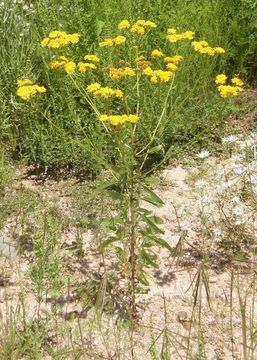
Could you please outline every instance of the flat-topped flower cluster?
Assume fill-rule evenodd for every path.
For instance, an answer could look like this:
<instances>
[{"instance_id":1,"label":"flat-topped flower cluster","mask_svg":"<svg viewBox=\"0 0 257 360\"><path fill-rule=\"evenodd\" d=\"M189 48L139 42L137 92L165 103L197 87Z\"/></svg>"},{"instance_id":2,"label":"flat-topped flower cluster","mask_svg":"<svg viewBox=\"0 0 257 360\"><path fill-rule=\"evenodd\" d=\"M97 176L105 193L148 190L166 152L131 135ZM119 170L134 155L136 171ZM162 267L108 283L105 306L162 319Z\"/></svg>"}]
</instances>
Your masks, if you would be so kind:
<instances>
[{"instance_id":1,"label":"flat-topped flower cluster","mask_svg":"<svg viewBox=\"0 0 257 360\"><path fill-rule=\"evenodd\" d=\"M31 80L27 79L21 79L17 81L17 85L18 89L17 90L17 95L20 97L24 100L29 100L31 96L37 93L41 93L41 94L46 92L46 88L43 86L38 85L33 83Z\"/></svg>"},{"instance_id":2,"label":"flat-topped flower cluster","mask_svg":"<svg viewBox=\"0 0 257 360\"><path fill-rule=\"evenodd\" d=\"M60 31L56 30L57 31L52 31L48 36L41 41L41 46L56 49L60 49L58 48L64 47L70 44L76 44L79 42L80 34L76 33L72 34L68 34L68 33L64 31Z\"/></svg>"},{"instance_id":3,"label":"flat-topped flower cluster","mask_svg":"<svg viewBox=\"0 0 257 360\"><path fill-rule=\"evenodd\" d=\"M219 74L218 76L217 74L215 81L217 85L218 91L219 91L221 96L225 98L225 97L234 96L238 95L241 91L243 91L244 82L239 78L237 77L233 77L231 80L231 85L226 84L228 77L224 74Z\"/></svg>"},{"instance_id":4,"label":"flat-topped flower cluster","mask_svg":"<svg viewBox=\"0 0 257 360\"><path fill-rule=\"evenodd\" d=\"M167 83L173 80L183 58L180 54L165 54L163 50L159 48L153 49L146 57L144 49L140 50L138 45L134 45L139 41L137 35L143 36L149 31L157 27L157 25L154 21L140 19L133 23L124 18L118 25L118 30L124 32L113 37L107 38L99 42L99 48L112 47L118 45L126 46L126 42L132 48L137 48L137 56L132 59L128 62L124 60L119 60L119 66L112 64L102 64L104 59L97 54L86 54L82 60L77 62L66 56L66 53L60 54L60 50L70 45L78 44L81 35L77 33L68 33L64 31L55 30L49 33L49 35L41 41L41 46L58 52L57 56L49 63L49 68L55 70L63 70L70 76L78 74L85 75L89 81L86 87L88 96L92 96L107 100L113 98L128 99L129 95L124 92L124 85L119 85L123 88L118 87L114 89L108 86L102 85L94 79L99 76L101 80L106 73L112 81L127 81L134 78L137 83L146 77L151 85L155 86ZM173 28L168 28L166 37L169 42L174 43L181 41L191 41L192 46L195 51L200 54L212 56L225 54L225 50L221 47L211 47L206 40L192 41L195 36L195 32L190 30L181 32ZM231 84L226 84L227 76L223 74L217 76L215 81L219 92L223 98L238 95L243 89L243 81L236 77L232 78ZM31 84L18 85L17 93L22 99L27 100L34 94L46 92L46 88L36 85L31 82ZM116 124L121 124L128 121L116 121L109 121ZM108 111L113 112L117 112L109 107Z\"/></svg>"}]
</instances>

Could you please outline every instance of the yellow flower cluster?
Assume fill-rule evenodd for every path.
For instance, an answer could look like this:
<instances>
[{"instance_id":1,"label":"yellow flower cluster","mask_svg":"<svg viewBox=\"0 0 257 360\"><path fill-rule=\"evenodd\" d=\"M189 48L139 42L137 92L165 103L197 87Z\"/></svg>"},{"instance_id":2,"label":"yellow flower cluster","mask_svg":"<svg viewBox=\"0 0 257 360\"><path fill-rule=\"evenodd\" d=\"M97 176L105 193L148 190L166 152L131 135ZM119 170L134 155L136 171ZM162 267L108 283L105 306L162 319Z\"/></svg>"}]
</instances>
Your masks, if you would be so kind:
<instances>
[{"instance_id":1,"label":"yellow flower cluster","mask_svg":"<svg viewBox=\"0 0 257 360\"><path fill-rule=\"evenodd\" d=\"M210 56L219 55L225 53L225 50L221 47L214 47L214 48L209 46L208 42L204 41L195 41L191 43L195 51L200 53L202 54L206 54Z\"/></svg>"},{"instance_id":2,"label":"yellow flower cluster","mask_svg":"<svg viewBox=\"0 0 257 360\"><path fill-rule=\"evenodd\" d=\"M121 21L118 25L118 29L120 30L125 29L129 29L131 25L129 21L125 19L126 20Z\"/></svg>"},{"instance_id":3,"label":"yellow flower cluster","mask_svg":"<svg viewBox=\"0 0 257 360\"><path fill-rule=\"evenodd\" d=\"M112 97L112 96L115 97L121 98L125 95L124 94L120 89L112 89L108 87L103 87L98 83L93 83L89 85L86 88L88 92L94 94L92 95L102 97L106 99Z\"/></svg>"},{"instance_id":4,"label":"yellow flower cluster","mask_svg":"<svg viewBox=\"0 0 257 360\"><path fill-rule=\"evenodd\" d=\"M174 76L174 72L170 71L157 70L153 70L151 67L147 67L141 72L145 75L150 77L150 82L154 85L155 85L159 82L167 82Z\"/></svg>"},{"instance_id":5,"label":"yellow flower cluster","mask_svg":"<svg viewBox=\"0 0 257 360\"><path fill-rule=\"evenodd\" d=\"M88 70L93 70L97 69L96 65L92 63L84 62L79 62L77 66L78 66L78 71L79 69L80 73L84 73Z\"/></svg>"},{"instance_id":6,"label":"yellow flower cluster","mask_svg":"<svg viewBox=\"0 0 257 360\"><path fill-rule=\"evenodd\" d=\"M104 122L108 122L115 126L117 126L126 123L126 122L135 123L137 122L139 118L138 115L132 114L126 115L128 114L118 115L109 115L103 114L99 116L99 120L103 121Z\"/></svg>"},{"instance_id":7,"label":"yellow flower cluster","mask_svg":"<svg viewBox=\"0 0 257 360\"><path fill-rule=\"evenodd\" d=\"M116 36L118 37L112 38L108 38L101 42L99 44L100 47L110 47L114 45L118 45L124 43L125 43L126 39L127 38L121 35Z\"/></svg>"},{"instance_id":8,"label":"yellow flower cluster","mask_svg":"<svg viewBox=\"0 0 257 360\"><path fill-rule=\"evenodd\" d=\"M151 57L154 58L159 58L164 56L164 53L161 51L157 49L154 49L151 53Z\"/></svg>"},{"instance_id":9,"label":"yellow flower cluster","mask_svg":"<svg viewBox=\"0 0 257 360\"><path fill-rule=\"evenodd\" d=\"M79 62L76 66L76 62L70 61L64 56L59 56L59 57L53 60L49 63L49 67L52 69L56 69L63 68L66 72L66 73L70 75L74 73L77 67L80 72L80 73L84 73L88 70L94 70L98 67L93 63L85 62ZM86 60L97 62L99 61L99 58L95 55L87 55L83 58Z\"/></svg>"},{"instance_id":10,"label":"yellow flower cluster","mask_svg":"<svg viewBox=\"0 0 257 360\"><path fill-rule=\"evenodd\" d=\"M244 84L244 82L240 79L241 78L235 77L231 79L232 84L242 87Z\"/></svg>"},{"instance_id":11,"label":"yellow flower cluster","mask_svg":"<svg viewBox=\"0 0 257 360\"><path fill-rule=\"evenodd\" d=\"M218 90L220 93L221 97L225 97L234 96L238 95L242 90L243 92L243 87L244 83L240 78L236 77L232 78L230 82L234 85L223 85L225 84L227 80L227 76L224 74L219 74L218 76L217 74L215 81L218 86L217 85Z\"/></svg>"},{"instance_id":12,"label":"yellow flower cluster","mask_svg":"<svg viewBox=\"0 0 257 360\"><path fill-rule=\"evenodd\" d=\"M44 93L46 92L46 88L43 86L41 86L34 84L33 83L31 80L27 79L21 79L17 81L17 87L18 87L17 91L17 95L23 99L24 100L29 100L31 97L32 96L37 93Z\"/></svg>"},{"instance_id":13,"label":"yellow flower cluster","mask_svg":"<svg viewBox=\"0 0 257 360\"><path fill-rule=\"evenodd\" d=\"M125 79L128 77L132 77L136 75L136 73L132 68L127 66L123 68L115 68L111 66L108 68L106 68L106 72L107 70L109 74L112 79L115 80Z\"/></svg>"},{"instance_id":14,"label":"yellow flower cluster","mask_svg":"<svg viewBox=\"0 0 257 360\"><path fill-rule=\"evenodd\" d=\"M136 60L135 60L138 65L144 69L145 68L150 66L151 65L150 61L149 61L142 55L138 57L137 56Z\"/></svg>"},{"instance_id":15,"label":"yellow flower cluster","mask_svg":"<svg viewBox=\"0 0 257 360\"><path fill-rule=\"evenodd\" d=\"M66 64L65 64L64 68L67 74L70 75L74 73L76 69L76 63L72 61L70 61Z\"/></svg>"},{"instance_id":16,"label":"yellow flower cluster","mask_svg":"<svg viewBox=\"0 0 257 360\"><path fill-rule=\"evenodd\" d=\"M178 34L176 29L170 28L167 31L167 39L171 42L173 43L178 41L187 40L192 40L194 38L195 32L191 31L188 31Z\"/></svg>"},{"instance_id":17,"label":"yellow flower cluster","mask_svg":"<svg viewBox=\"0 0 257 360\"><path fill-rule=\"evenodd\" d=\"M79 42L80 34L76 33L72 34L69 34L64 31L52 31L48 36L41 41L41 46L51 48L58 49L62 47L66 46L70 44L76 44Z\"/></svg>"},{"instance_id":18,"label":"yellow flower cluster","mask_svg":"<svg viewBox=\"0 0 257 360\"><path fill-rule=\"evenodd\" d=\"M175 72L177 69L177 65L176 65L173 63L168 63L166 66L168 70Z\"/></svg>"},{"instance_id":19,"label":"yellow flower cluster","mask_svg":"<svg viewBox=\"0 0 257 360\"><path fill-rule=\"evenodd\" d=\"M99 57L93 54L89 54L84 56L84 60L98 63L100 61Z\"/></svg>"},{"instance_id":20,"label":"yellow flower cluster","mask_svg":"<svg viewBox=\"0 0 257 360\"><path fill-rule=\"evenodd\" d=\"M180 55L176 55L172 57L166 57L164 58L164 62L167 64L172 63L176 65L183 60L183 57Z\"/></svg>"},{"instance_id":21,"label":"yellow flower cluster","mask_svg":"<svg viewBox=\"0 0 257 360\"><path fill-rule=\"evenodd\" d=\"M215 79L215 83L220 85L221 84L225 84L226 80L227 80L227 76L224 74L220 74L218 75L217 75Z\"/></svg>"},{"instance_id":22,"label":"yellow flower cluster","mask_svg":"<svg viewBox=\"0 0 257 360\"><path fill-rule=\"evenodd\" d=\"M64 56L59 56L58 58L53 60L49 63L49 67L52 69L56 69L63 68L66 72L66 73L70 75L74 73L76 69L76 63L72 61L70 61Z\"/></svg>"},{"instance_id":23,"label":"yellow flower cluster","mask_svg":"<svg viewBox=\"0 0 257 360\"><path fill-rule=\"evenodd\" d=\"M219 91L222 98L223 97L235 96L237 95L243 90L242 87L238 86L224 85L219 85L218 88Z\"/></svg>"},{"instance_id":24,"label":"yellow flower cluster","mask_svg":"<svg viewBox=\"0 0 257 360\"><path fill-rule=\"evenodd\" d=\"M144 35L146 30L146 28L155 28L157 27L156 23L152 22L153 21L139 19L132 25L130 30L132 33L136 33L140 35Z\"/></svg>"}]
</instances>

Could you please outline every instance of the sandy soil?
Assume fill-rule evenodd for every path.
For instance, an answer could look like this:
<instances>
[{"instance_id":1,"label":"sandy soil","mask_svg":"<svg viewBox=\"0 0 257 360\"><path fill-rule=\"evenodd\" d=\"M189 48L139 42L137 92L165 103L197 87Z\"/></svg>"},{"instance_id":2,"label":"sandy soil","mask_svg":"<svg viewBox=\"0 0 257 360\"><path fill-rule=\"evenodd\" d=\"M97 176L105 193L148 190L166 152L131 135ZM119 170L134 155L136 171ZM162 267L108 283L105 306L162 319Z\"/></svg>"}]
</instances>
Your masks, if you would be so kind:
<instances>
[{"instance_id":1,"label":"sandy soil","mask_svg":"<svg viewBox=\"0 0 257 360\"><path fill-rule=\"evenodd\" d=\"M164 202L164 207L153 211L164 220L162 227L165 232L164 238L176 252L177 256L171 256L167 250L162 249L158 250L159 269L149 270L149 291L144 294L139 294L137 299L138 307L139 324L135 332L135 359L152 359L151 355L156 347L157 359L161 358L160 353L165 332L170 340L171 359L186 359L186 352L190 354L188 359L243 359L240 309L236 290L231 294L231 266L208 269L211 302L208 304L205 288L203 284L199 295L202 301L194 306L197 273L201 265L201 258L197 252L201 241L199 217L190 181L194 168L179 165L167 169L161 173L162 185L155 190ZM58 322L71 328L74 333L74 337L78 336L78 318L83 330L83 340L77 340L85 345L91 343L99 357L91 355L91 358L113 359L132 359L129 348L130 340L126 327L118 327L117 323L120 315L118 310L115 317L109 317L107 312L101 317L101 325L93 309L87 309L81 302L73 301L72 287L71 293L59 300ZM0 261L0 268L2 275L0 281L0 314L4 323L10 313L10 309L16 310L19 302L20 284L23 284L27 316L33 318L38 310L35 297L31 291L31 283L26 275L31 259L29 254L15 256L15 242L12 238L14 219L9 219L0 235L9 245L1 245L4 255ZM93 279L104 272L103 260L95 248L95 235L90 229L80 234L85 256L79 260L68 251L76 239L76 228L71 226L64 232L62 239L62 249L67 266L73 275L73 282L85 283L88 278ZM51 202L59 205L65 216L70 216L70 203L66 183L48 180L43 184L32 178L20 180L13 188L21 186L40 193L41 197L46 198ZM240 289L242 296L246 294L252 277L239 269L242 274ZM41 304L40 312L41 316L51 316L51 302ZM107 255L106 259L109 271L115 272L115 259ZM207 355L200 357L198 345L201 341ZM68 187L74 186L76 180L70 180ZM18 233L23 230L17 226L14 230ZM125 353L124 357L119 356L119 351ZM200 317L201 329L197 326ZM90 358L84 354L81 358L86 359ZM233 349L231 339L232 335L234 339ZM8 246L12 248L8 256ZM201 305L201 316L198 312ZM59 342L65 341L60 337ZM198 339L202 333L202 339Z\"/></svg>"}]
</instances>

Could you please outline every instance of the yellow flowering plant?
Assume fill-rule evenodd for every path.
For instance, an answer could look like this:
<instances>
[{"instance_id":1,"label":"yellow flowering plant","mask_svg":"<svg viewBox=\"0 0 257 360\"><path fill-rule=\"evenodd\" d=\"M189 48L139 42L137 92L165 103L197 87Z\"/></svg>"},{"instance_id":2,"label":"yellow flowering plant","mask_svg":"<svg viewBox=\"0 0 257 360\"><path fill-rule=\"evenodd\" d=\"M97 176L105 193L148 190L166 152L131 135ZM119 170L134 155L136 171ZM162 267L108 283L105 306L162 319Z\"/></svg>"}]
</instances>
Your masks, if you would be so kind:
<instances>
[{"instance_id":1,"label":"yellow flowering plant","mask_svg":"<svg viewBox=\"0 0 257 360\"><path fill-rule=\"evenodd\" d=\"M169 150L165 151L165 146L159 140L167 125L172 119L167 116L167 108L172 106L172 92L175 87L176 76L184 62L184 57L173 50L174 43L190 42L197 55L221 56L225 51L222 47L210 47L207 41L194 41L195 33L190 30L182 32L172 28L167 30L166 38L169 46L164 52L163 46L150 49L144 48L145 40L150 32L154 32L157 25L154 21L140 19L134 22L124 19L118 25L114 35L102 39L93 53L84 54L79 60L77 56L68 56L62 49L79 43L80 33L69 34L63 31L53 31L41 42L41 46L55 52L55 56L49 63L50 71L64 71L73 87L91 112L91 122L99 125L112 144L115 158L101 153L95 140L89 138L92 157L108 170L107 181L101 189L111 197L116 205L110 218L104 220L104 224L110 232L99 248L103 251L108 246L113 246L119 259L120 271L128 281L127 285L131 298L130 304L132 323L136 317L136 294L142 286L147 286L149 281L146 268L150 266L157 267L155 246L162 246L171 252L173 248L160 236L164 233L159 224L163 221L143 206L142 202L147 202L160 208L164 202L151 190L151 183L157 180L151 176L169 158ZM231 85L226 84L228 76L219 73L215 80L220 96L227 97L236 95L243 90L243 81L236 77L231 79ZM43 86L35 85L28 79L18 80L17 95L26 100L36 93L42 93L47 90ZM156 163L152 160L156 154L162 154L162 161ZM149 113L156 114L149 121ZM149 111L150 106L154 106L154 111Z\"/></svg>"}]
</instances>

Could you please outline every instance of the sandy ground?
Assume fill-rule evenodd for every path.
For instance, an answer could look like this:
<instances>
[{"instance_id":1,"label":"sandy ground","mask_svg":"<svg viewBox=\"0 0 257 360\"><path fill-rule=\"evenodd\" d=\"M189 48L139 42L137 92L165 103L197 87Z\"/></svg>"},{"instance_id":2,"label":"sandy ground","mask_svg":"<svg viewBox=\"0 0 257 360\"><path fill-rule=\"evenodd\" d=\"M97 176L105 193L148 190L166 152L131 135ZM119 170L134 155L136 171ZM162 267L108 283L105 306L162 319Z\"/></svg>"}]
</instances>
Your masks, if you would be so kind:
<instances>
[{"instance_id":1,"label":"sandy ground","mask_svg":"<svg viewBox=\"0 0 257 360\"><path fill-rule=\"evenodd\" d=\"M199 216L189 179L195 169L178 165L167 169L161 173L162 185L155 190L164 202L164 207L154 210L165 222L161 225L165 233L164 238L177 253L176 257L170 255L168 251L163 249L158 250L159 269L149 270L149 291L144 294L139 294L137 299L138 307L139 324L135 332L135 359L152 359L156 347L156 359L161 359L161 350L164 337L166 333L170 342L171 359L186 359L186 353L190 354L188 359L243 359L241 324L241 318L237 292L235 289L231 298L231 267L208 269L211 302L208 304L205 287L203 286L198 294L201 299L201 311L199 316L199 301L194 308L194 293L196 286L197 272L201 264L201 259L195 250L201 242ZM93 309L85 309L82 303L72 300L72 289L70 294L59 301L60 309L58 313L58 322L72 328L76 337L79 318L83 334L83 347L90 342L99 356L91 354L91 359L131 359L131 354L129 349L130 341L126 328L118 327L119 310L111 319L107 314L102 315L100 327ZM29 255L16 256L14 244L12 237L13 219L9 219L0 236L3 256L0 261L0 267L2 274L0 284L0 314L4 323L10 313L10 309L17 310L20 284L23 284L27 316L34 317L37 310L36 298L31 291L31 283L26 275L31 259ZM70 270L78 282L85 283L86 279L103 273L103 263L100 254L96 252L93 232L89 230L80 234L85 254L83 260L77 261L73 255L65 255ZM38 183L33 179L22 179L18 185L40 193L43 198L47 197L54 203L59 204L64 214L69 214L70 205L65 183L49 180L44 184ZM76 236L75 228L71 227L62 235L63 252L68 252ZM241 292L245 295L251 279L251 275L242 273ZM41 316L51 316L51 302L41 304L40 312ZM115 268L115 259L107 255L108 269ZM202 343L202 355L199 355L198 343ZM90 358L85 354L80 357L86 359ZM197 327L200 318L201 328ZM232 335L235 343L232 348ZM22 231L18 226L16 232ZM74 316L75 320L70 320Z\"/></svg>"}]
</instances>

